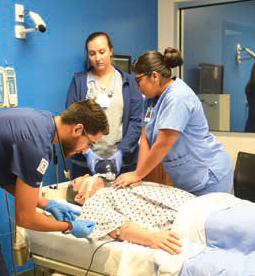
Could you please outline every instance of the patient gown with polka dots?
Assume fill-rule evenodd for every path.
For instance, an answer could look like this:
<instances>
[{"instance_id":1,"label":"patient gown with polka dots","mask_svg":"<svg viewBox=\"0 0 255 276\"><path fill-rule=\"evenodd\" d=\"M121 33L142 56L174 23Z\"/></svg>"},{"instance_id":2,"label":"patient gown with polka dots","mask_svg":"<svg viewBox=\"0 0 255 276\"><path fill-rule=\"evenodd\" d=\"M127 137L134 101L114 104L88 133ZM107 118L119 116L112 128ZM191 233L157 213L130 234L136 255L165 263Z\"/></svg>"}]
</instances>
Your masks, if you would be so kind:
<instances>
[{"instance_id":1,"label":"patient gown with polka dots","mask_svg":"<svg viewBox=\"0 0 255 276\"><path fill-rule=\"evenodd\" d=\"M170 230L174 221L179 206L193 199L193 195L182 190L174 188L170 186L162 185L152 186L154 185L144 185L133 188L117 189L113 187L104 188L97 191L97 193L86 201L82 208L80 217L77 219L84 219L92 221L96 223L95 229L92 232L88 237L91 238L102 238L112 231L126 222L134 222L143 227L149 230Z\"/></svg>"}]
</instances>

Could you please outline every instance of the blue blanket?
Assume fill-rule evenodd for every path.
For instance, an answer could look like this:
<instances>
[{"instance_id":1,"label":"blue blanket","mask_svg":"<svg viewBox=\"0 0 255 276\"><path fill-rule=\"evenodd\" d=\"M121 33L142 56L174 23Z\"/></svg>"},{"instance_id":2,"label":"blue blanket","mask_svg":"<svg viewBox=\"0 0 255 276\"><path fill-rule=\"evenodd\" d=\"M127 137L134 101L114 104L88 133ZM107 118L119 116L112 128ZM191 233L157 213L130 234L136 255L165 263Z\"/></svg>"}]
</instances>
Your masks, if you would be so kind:
<instances>
[{"instance_id":1,"label":"blue blanket","mask_svg":"<svg viewBox=\"0 0 255 276\"><path fill-rule=\"evenodd\" d=\"M235 205L229 208L211 213L205 223L205 233L207 246L197 255L185 261L179 276L214 276L218 275L223 276L255 276L255 204L248 204L244 201L243 203Z\"/></svg>"}]
</instances>

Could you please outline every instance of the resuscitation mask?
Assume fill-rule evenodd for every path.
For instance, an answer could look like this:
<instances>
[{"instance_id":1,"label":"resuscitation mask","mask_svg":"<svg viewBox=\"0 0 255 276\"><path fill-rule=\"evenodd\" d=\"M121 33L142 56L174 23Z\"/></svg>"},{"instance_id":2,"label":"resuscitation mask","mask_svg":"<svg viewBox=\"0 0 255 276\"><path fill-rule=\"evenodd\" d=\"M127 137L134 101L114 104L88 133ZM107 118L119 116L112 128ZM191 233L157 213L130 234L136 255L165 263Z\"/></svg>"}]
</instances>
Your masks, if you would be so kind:
<instances>
[{"instance_id":1,"label":"resuscitation mask","mask_svg":"<svg viewBox=\"0 0 255 276\"><path fill-rule=\"evenodd\" d=\"M110 182L115 180L117 175L117 169L116 164L114 160L110 160L104 159L105 160L100 160L96 163L95 168L95 172L97 173L93 176L100 177L105 181L106 187L108 182L108 185ZM75 204L78 204L74 199L78 192L73 190L73 186L70 184L69 183L67 190L66 198L67 202Z\"/></svg>"},{"instance_id":2,"label":"resuscitation mask","mask_svg":"<svg viewBox=\"0 0 255 276\"><path fill-rule=\"evenodd\" d=\"M117 173L117 169L116 164L114 160L110 160L104 159L98 161L95 166L95 170L96 174L97 174L102 178L107 181L112 181L116 179Z\"/></svg>"}]
</instances>

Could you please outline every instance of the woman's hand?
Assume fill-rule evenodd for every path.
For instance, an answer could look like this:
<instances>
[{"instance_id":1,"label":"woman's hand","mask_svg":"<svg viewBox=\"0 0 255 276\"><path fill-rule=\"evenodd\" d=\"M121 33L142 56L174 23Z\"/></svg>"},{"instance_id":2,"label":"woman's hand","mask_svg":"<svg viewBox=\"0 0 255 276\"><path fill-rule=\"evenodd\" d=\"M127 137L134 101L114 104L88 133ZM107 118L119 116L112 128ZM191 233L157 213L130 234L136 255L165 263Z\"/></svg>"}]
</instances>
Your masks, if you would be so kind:
<instances>
[{"instance_id":1,"label":"woman's hand","mask_svg":"<svg viewBox=\"0 0 255 276\"><path fill-rule=\"evenodd\" d=\"M120 188L125 188L123 187L130 186L132 188L136 186L140 185L140 181L141 179L137 173L135 172L137 171L132 171L134 172L130 172L122 174L114 181L112 182L113 186Z\"/></svg>"},{"instance_id":2,"label":"woman's hand","mask_svg":"<svg viewBox=\"0 0 255 276\"><path fill-rule=\"evenodd\" d=\"M153 232L151 239L151 242L150 247L156 249L161 249L169 253L170 254L177 254L181 253L181 250L182 244L180 243L178 235L174 232L169 230L163 230L161 231Z\"/></svg>"}]
</instances>

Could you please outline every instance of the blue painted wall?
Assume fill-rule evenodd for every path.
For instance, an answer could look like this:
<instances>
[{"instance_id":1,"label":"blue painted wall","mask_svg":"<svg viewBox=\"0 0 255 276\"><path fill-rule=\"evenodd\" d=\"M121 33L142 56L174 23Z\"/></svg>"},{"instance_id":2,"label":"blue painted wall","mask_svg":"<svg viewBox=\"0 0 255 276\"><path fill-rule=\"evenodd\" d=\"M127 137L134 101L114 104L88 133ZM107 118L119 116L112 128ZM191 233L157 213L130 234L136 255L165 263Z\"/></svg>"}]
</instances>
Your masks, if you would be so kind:
<instances>
[{"instance_id":1,"label":"blue painted wall","mask_svg":"<svg viewBox=\"0 0 255 276\"><path fill-rule=\"evenodd\" d=\"M189 9L185 10L184 15L184 55L185 63L184 78L187 83L197 92L199 88L199 75L198 64L202 62L224 65L224 72L223 93L230 94L230 131L243 131L247 117L247 111L245 103L246 99L245 94L245 86L248 81L254 60L249 60L243 61L239 64L236 63L236 47L238 42L255 52L255 1L247 2L236 3L214 6ZM242 53L242 56L248 56L246 53Z\"/></svg>"},{"instance_id":2,"label":"blue painted wall","mask_svg":"<svg viewBox=\"0 0 255 276\"><path fill-rule=\"evenodd\" d=\"M86 1L82 0L46 0L42 1L22 0L16 2L12 0L5 0L0 2L0 66L12 66L16 69L19 103L19 107L32 107L51 111L55 114L59 114L65 107L65 99L68 87L74 72L82 70L84 59L84 43L87 36L93 31L104 31L109 34L113 42L115 54L130 54L134 58L146 50L157 50L158 10L158 0L131 0L125 1L113 0L109 1L101 0ZM28 34L26 40L19 40L14 38L14 3L23 4L26 10L31 10L40 14L47 25L46 33L36 33ZM9 241L10 236L3 190L0 190L0 212L3 219L0 226L0 240L9 268L12 274L11 257ZM52 163L44 179L44 186L55 182L54 169ZM34 27L27 17L25 21L27 27ZM13 199L11 199L11 216L13 220ZM60 181L64 181L62 173L60 173ZM62 172L62 164L60 160L60 172ZM28 268L24 267L17 270L20 271Z\"/></svg>"}]
</instances>

